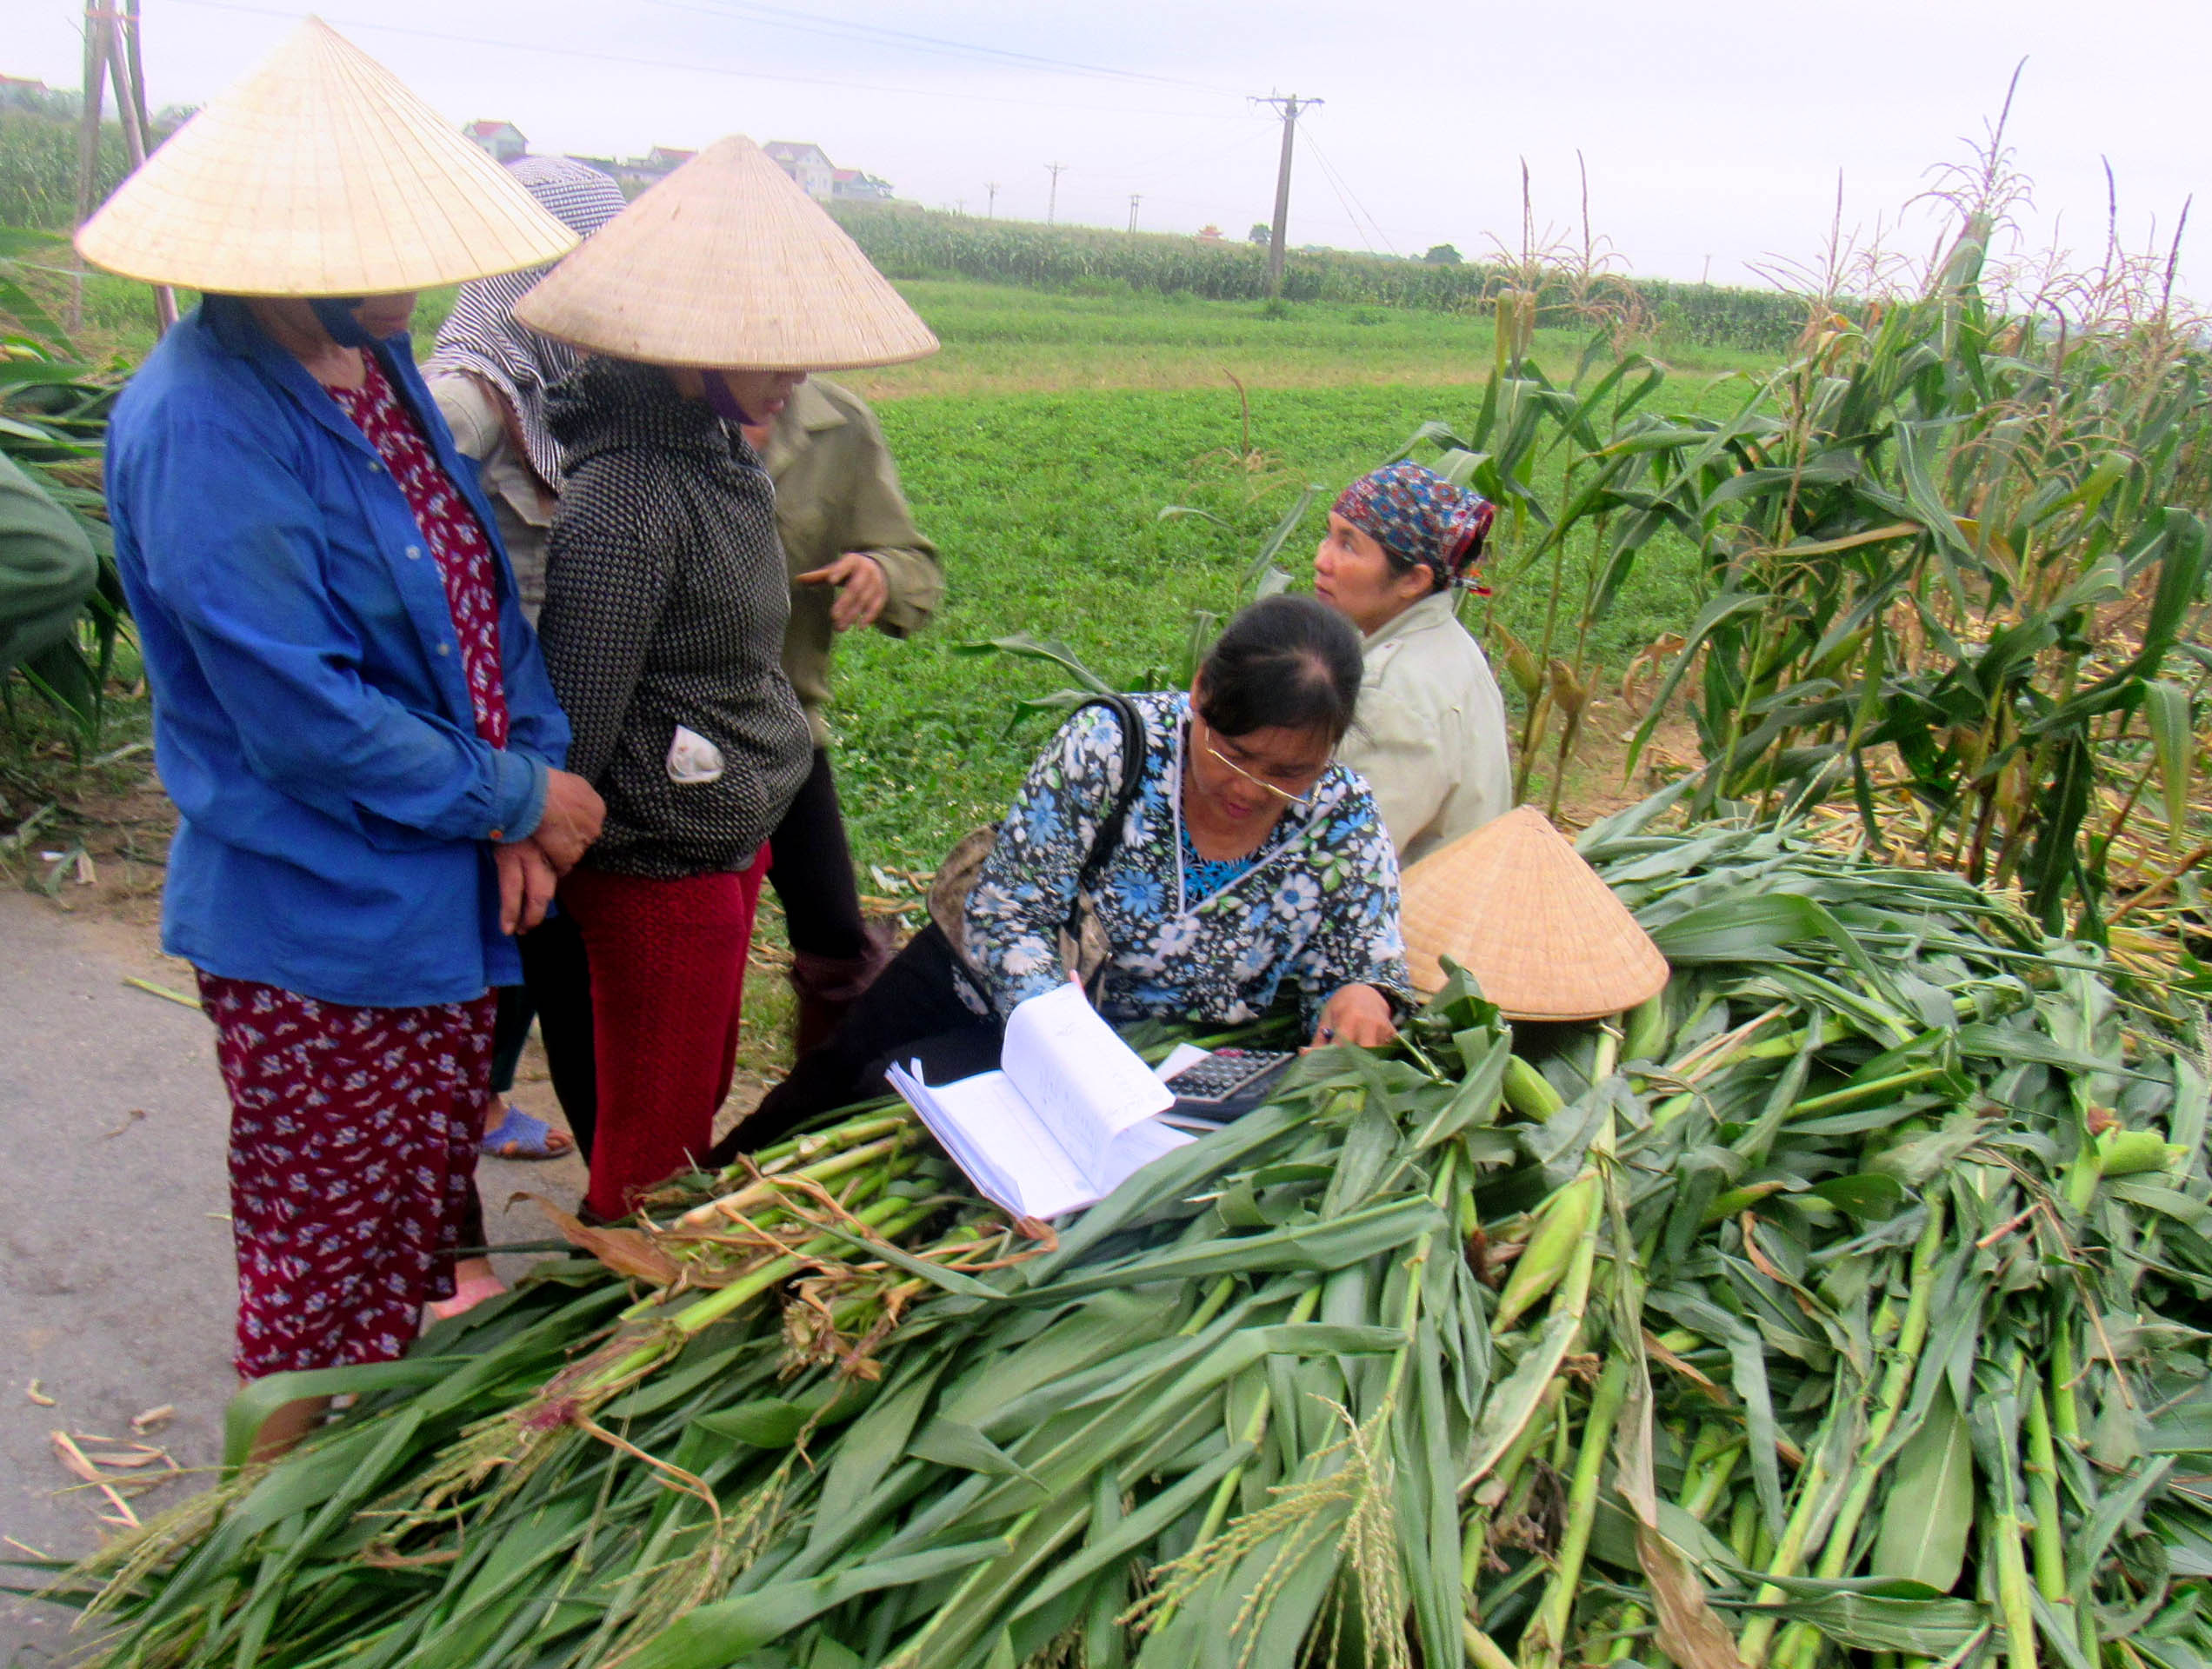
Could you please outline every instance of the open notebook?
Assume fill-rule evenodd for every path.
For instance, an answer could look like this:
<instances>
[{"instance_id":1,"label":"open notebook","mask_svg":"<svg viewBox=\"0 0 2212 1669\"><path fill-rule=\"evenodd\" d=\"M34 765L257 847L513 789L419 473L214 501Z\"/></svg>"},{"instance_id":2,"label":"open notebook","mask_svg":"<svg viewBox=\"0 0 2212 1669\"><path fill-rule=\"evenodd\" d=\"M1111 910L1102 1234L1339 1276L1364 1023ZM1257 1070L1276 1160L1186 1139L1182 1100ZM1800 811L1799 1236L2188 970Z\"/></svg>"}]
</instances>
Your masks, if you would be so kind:
<instances>
[{"instance_id":1,"label":"open notebook","mask_svg":"<svg viewBox=\"0 0 2212 1669\"><path fill-rule=\"evenodd\" d=\"M1194 1139L1156 1117L1174 1105L1174 1094L1092 1008L1082 989L1072 982L1019 1003L1007 1021L999 1069L934 1087L923 1082L919 1061L888 1070L889 1079L986 1198L1017 1215L1045 1220L1094 1204L1149 1161Z\"/></svg>"}]
</instances>

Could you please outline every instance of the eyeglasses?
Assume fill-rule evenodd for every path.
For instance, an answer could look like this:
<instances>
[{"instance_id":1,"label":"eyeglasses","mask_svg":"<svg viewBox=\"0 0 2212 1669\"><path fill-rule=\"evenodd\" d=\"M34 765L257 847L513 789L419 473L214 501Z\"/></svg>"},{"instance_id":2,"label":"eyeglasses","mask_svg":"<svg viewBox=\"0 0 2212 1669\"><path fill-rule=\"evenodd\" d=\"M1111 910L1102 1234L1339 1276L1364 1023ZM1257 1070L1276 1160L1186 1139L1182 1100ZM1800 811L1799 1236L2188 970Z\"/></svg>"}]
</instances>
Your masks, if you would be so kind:
<instances>
[{"instance_id":1,"label":"eyeglasses","mask_svg":"<svg viewBox=\"0 0 2212 1669\"><path fill-rule=\"evenodd\" d=\"M1229 758L1209 740L1202 744L1203 750L1243 781L1290 806L1303 809L1310 808L1314 798L1314 790L1310 789L1303 795L1292 793L1253 774Z\"/></svg>"}]
</instances>

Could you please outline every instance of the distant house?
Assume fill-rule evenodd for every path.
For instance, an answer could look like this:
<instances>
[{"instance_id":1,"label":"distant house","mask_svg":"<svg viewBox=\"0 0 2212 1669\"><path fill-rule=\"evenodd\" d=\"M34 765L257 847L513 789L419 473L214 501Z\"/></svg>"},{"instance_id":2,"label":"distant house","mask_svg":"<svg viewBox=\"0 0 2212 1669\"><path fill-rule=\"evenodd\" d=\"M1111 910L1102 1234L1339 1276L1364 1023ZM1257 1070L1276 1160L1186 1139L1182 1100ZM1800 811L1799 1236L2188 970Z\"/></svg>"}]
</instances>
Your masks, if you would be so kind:
<instances>
[{"instance_id":1,"label":"distant house","mask_svg":"<svg viewBox=\"0 0 2212 1669\"><path fill-rule=\"evenodd\" d=\"M623 190L625 196L634 198L659 182L697 154L696 150L656 145L646 156L621 161L610 158L576 157L610 176Z\"/></svg>"},{"instance_id":2,"label":"distant house","mask_svg":"<svg viewBox=\"0 0 2212 1669\"><path fill-rule=\"evenodd\" d=\"M836 201L889 201L894 196L893 187L889 183L858 170L841 169L833 171L832 195Z\"/></svg>"},{"instance_id":3,"label":"distant house","mask_svg":"<svg viewBox=\"0 0 2212 1669\"><path fill-rule=\"evenodd\" d=\"M463 130L465 136L502 164L516 161L528 155L528 143L524 135L510 122L479 120L469 123Z\"/></svg>"},{"instance_id":4,"label":"distant house","mask_svg":"<svg viewBox=\"0 0 2212 1669\"><path fill-rule=\"evenodd\" d=\"M50 89L42 80L0 75L0 109L21 110L36 115L55 117L74 117L81 108L81 97L70 90Z\"/></svg>"},{"instance_id":5,"label":"distant house","mask_svg":"<svg viewBox=\"0 0 2212 1669\"><path fill-rule=\"evenodd\" d=\"M772 141L764 147L765 153L812 198L824 203L836 196L836 177L838 170L818 145L805 142Z\"/></svg>"}]
</instances>

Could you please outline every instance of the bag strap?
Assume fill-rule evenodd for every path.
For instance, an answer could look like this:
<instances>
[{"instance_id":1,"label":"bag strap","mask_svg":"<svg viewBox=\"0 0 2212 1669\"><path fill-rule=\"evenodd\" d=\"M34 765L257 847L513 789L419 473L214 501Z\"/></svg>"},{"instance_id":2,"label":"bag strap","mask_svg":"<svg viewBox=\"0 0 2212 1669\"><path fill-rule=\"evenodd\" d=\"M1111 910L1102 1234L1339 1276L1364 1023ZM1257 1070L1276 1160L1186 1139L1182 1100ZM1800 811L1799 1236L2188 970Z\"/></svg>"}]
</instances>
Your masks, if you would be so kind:
<instances>
[{"instance_id":1,"label":"bag strap","mask_svg":"<svg viewBox=\"0 0 2212 1669\"><path fill-rule=\"evenodd\" d=\"M1106 707L1114 713L1123 735L1122 777L1106 817L1101 822L1077 877L1076 897L1069 918L1072 923L1080 911L1082 894L1092 888L1122 843L1127 818L1141 789L1149 748L1144 721L1132 703L1120 694L1101 694L1081 703L1074 712L1093 706Z\"/></svg>"}]
</instances>

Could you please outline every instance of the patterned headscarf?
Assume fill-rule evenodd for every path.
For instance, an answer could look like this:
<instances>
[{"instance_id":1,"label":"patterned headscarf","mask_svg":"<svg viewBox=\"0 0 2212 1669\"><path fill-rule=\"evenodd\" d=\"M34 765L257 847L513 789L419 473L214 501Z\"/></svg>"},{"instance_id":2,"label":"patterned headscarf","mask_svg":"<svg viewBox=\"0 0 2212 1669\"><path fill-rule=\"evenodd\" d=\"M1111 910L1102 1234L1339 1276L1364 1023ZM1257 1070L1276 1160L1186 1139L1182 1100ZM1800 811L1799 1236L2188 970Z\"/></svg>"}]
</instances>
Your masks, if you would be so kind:
<instances>
[{"instance_id":1,"label":"patterned headscarf","mask_svg":"<svg viewBox=\"0 0 2212 1669\"><path fill-rule=\"evenodd\" d=\"M1429 569L1436 591L1469 583L1481 558L1496 507L1477 495L1455 487L1442 476L1421 465L1404 461L1375 471L1347 486L1332 508L1334 513L1375 539L1398 559Z\"/></svg>"},{"instance_id":2,"label":"patterned headscarf","mask_svg":"<svg viewBox=\"0 0 2212 1669\"><path fill-rule=\"evenodd\" d=\"M552 269L543 266L474 281L462 286L450 314L438 332L426 370L472 372L497 388L516 416L529 461L545 482L559 487L561 450L544 421L544 391L576 370L582 358L577 350L515 322L510 309ZM627 205L614 180L593 167L565 158L525 157L508 170L551 215L586 238L602 228Z\"/></svg>"}]
</instances>

